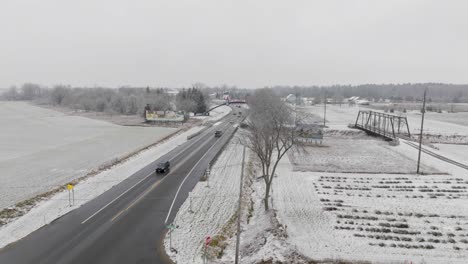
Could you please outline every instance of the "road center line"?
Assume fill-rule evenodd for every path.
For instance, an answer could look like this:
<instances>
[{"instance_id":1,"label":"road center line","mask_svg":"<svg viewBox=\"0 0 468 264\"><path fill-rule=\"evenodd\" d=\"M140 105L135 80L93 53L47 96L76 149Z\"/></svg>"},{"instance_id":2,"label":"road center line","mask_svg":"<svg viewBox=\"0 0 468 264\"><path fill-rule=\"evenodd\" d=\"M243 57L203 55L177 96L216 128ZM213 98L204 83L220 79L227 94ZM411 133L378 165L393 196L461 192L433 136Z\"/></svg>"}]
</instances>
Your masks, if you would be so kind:
<instances>
[{"instance_id":1,"label":"road center line","mask_svg":"<svg viewBox=\"0 0 468 264\"><path fill-rule=\"evenodd\" d=\"M176 171L181 165L182 164L189 159L197 152L208 143L208 141L204 143L206 144L201 145L197 148L190 154L183 159L179 164L173 167L171 171L167 174L160 180L156 182L141 195L136 199L126 208L122 210L116 215L110 220L113 221L124 212L131 208L132 207L143 198L151 191L155 188L167 178L171 175L172 171Z\"/></svg>"},{"instance_id":2,"label":"road center line","mask_svg":"<svg viewBox=\"0 0 468 264\"><path fill-rule=\"evenodd\" d=\"M139 197L129 205L129 206L122 210L111 219L111 223L112 222L117 218L123 213L127 211L144 197L151 191L159 185L164 179L164 178L155 183L148 189Z\"/></svg>"},{"instance_id":3,"label":"road center line","mask_svg":"<svg viewBox=\"0 0 468 264\"><path fill-rule=\"evenodd\" d=\"M174 197L173 202L172 202L167 216L165 220L165 224L167 224L167 222L171 213L172 209L177 198L179 192L182 186L186 180L195 169L198 165L208 153L210 153L211 150L221 138L218 138L215 142L200 159L193 167L190 171L186 176L179 186L179 187Z\"/></svg>"},{"instance_id":4,"label":"road center line","mask_svg":"<svg viewBox=\"0 0 468 264\"><path fill-rule=\"evenodd\" d=\"M152 172L146 176L132 186L128 189L115 198L103 207L101 208L93 214L80 223L83 224L84 224L102 211L113 203L131 190L143 181L153 174L153 172ZM192 147L194 144L199 142L202 138L203 137L199 137L198 140L195 141L190 144L185 148L175 155L171 160L172 160L177 157L181 154L185 152L188 148Z\"/></svg>"},{"instance_id":5,"label":"road center line","mask_svg":"<svg viewBox=\"0 0 468 264\"><path fill-rule=\"evenodd\" d=\"M132 186L124 192L122 193L96 212L82 222L80 223L82 224L86 223L88 221L103 210L113 203L117 200L135 187L150 176L151 175L154 173L150 173Z\"/></svg>"}]
</instances>

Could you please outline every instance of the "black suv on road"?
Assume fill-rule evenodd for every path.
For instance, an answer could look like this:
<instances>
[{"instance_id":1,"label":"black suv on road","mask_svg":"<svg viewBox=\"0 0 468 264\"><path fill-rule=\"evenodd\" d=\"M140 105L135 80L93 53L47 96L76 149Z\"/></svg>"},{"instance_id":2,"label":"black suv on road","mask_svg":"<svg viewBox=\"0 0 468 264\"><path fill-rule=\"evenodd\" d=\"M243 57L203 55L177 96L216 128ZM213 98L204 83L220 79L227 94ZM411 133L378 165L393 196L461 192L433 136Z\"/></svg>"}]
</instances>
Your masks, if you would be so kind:
<instances>
[{"instance_id":1,"label":"black suv on road","mask_svg":"<svg viewBox=\"0 0 468 264\"><path fill-rule=\"evenodd\" d=\"M159 163L156 169L156 173L164 173L168 171L169 171L170 166L170 162L168 161L164 162Z\"/></svg>"}]
</instances>

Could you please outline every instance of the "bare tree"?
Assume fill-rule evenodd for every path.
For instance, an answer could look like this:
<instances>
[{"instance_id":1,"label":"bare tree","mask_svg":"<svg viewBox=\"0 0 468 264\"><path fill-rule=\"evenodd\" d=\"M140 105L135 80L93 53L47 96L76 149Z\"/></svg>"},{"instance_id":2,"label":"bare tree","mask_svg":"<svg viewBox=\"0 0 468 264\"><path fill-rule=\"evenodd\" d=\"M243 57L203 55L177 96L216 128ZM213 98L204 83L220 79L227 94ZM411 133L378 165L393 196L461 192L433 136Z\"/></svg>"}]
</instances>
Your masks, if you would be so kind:
<instances>
[{"instance_id":1,"label":"bare tree","mask_svg":"<svg viewBox=\"0 0 468 264\"><path fill-rule=\"evenodd\" d=\"M157 111L164 111L164 116L166 113L166 112L171 110L172 109L172 105L171 104L172 98L166 93L162 93L158 95L158 96L155 100L153 105L153 109Z\"/></svg>"},{"instance_id":2,"label":"bare tree","mask_svg":"<svg viewBox=\"0 0 468 264\"><path fill-rule=\"evenodd\" d=\"M127 107L126 106L127 114L133 115L137 113L138 109L138 105L137 98L136 96L132 94L127 99L127 103L126 101Z\"/></svg>"},{"instance_id":3,"label":"bare tree","mask_svg":"<svg viewBox=\"0 0 468 264\"><path fill-rule=\"evenodd\" d=\"M50 94L53 105L61 105L65 98L69 95L70 91L70 88L62 85L59 85L54 87Z\"/></svg>"},{"instance_id":4,"label":"bare tree","mask_svg":"<svg viewBox=\"0 0 468 264\"><path fill-rule=\"evenodd\" d=\"M11 86L7 91L2 94L3 98L5 98L7 100L18 100L19 96L18 90L16 86Z\"/></svg>"},{"instance_id":5,"label":"bare tree","mask_svg":"<svg viewBox=\"0 0 468 264\"><path fill-rule=\"evenodd\" d=\"M125 100L123 96L119 94L114 97L113 98L111 102L111 106L114 111L120 114L125 114L126 112L126 105L124 100Z\"/></svg>"},{"instance_id":6,"label":"bare tree","mask_svg":"<svg viewBox=\"0 0 468 264\"><path fill-rule=\"evenodd\" d=\"M250 115L246 122L249 130L244 137L243 144L254 152L259 159L262 167L262 171L266 189L265 188L264 202L265 210L269 210L269 200L271 187L278 164L285 154L293 147L295 134L295 126L293 110L287 105L270 89L261 89L256 91L249 99Z\"/></svg>"},{"instance_id":7,"label":"bare tree","mask_svg":"<svg viewBox=\"0 0 468 264\"><path fill-rule=\"evenodd\" d=\"M32 100L40 96L40 93L41 89L39 85L30 83L26 83L22 85L21 89L22 95L22 99L25 100Z\"/></svg>"}]
</instances>

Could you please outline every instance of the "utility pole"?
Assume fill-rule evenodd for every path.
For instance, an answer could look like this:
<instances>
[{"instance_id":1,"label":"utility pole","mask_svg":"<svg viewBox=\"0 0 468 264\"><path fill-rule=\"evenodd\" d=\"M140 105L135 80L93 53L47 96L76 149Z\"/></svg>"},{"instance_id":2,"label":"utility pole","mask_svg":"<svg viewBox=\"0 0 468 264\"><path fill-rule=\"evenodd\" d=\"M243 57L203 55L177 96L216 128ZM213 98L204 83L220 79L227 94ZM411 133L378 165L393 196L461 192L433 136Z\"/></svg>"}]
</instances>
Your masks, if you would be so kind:
<instances>
[{"instance_id":1,"label":"utility pole","mask_svg":"<svg viewBox=\"0 0 468 264\"><path fill-rule=\"evenodd\" d=\"M325 128L326 124L326 110L327 98L326 93L325 91L324 100L324 116L323 125Z\"/></svg>"},{"instance_id":2,"label":"utility pole","mask_svg":"<svg viewBox=\"0 0 468 264\"><path fill-rule=\"evenodd\" d=\"M235 264L238 264L239 262L239 257L240 237L240 231L241 213L241 209L242 193L243 179L244 171L245 151L245 147L244 145L243 150L242 160L241 173L240 185L239 196L238 210L237 229L236 248L235 260Z\"/></svg>"},{"instance_id":3,"label":"utility pole","mask_svg":"<svg viewBox=\"0 0 468 264\"><path fill-rule=\"evenodd\" d=\"M423 101L422 114L421 124L419 142L418 160L417 165L417 174L421 173L420 172L420 162L422 145L423 127L424 124L425 108L426 99L427 87L424 91Z\"/></svg>"}]
</instances>

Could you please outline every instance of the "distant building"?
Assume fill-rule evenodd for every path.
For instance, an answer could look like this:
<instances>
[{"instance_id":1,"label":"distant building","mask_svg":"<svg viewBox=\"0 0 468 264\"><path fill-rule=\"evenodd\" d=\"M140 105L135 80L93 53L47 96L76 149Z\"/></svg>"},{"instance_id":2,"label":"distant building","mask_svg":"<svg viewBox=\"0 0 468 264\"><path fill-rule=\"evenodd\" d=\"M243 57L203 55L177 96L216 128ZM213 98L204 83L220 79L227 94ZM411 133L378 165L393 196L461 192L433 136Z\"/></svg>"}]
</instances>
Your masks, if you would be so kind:
<instances>
[{"instance_id":1,"label":"distant building","mask_svg":"<svg viewBox=\"0 0 468 264\"><path fill-rule=\"evenodd\" d=\"M171 95L175 95L174 96L178 94L179 92L179 90L173 89L169 89L165 92L167 92L167 94Z\"/></svg>"},{"instance_id":2,"label":"distant building","mask_svg":"<svg viewBox=\"0 0 468 264\"><path fill-rule=\"evenodd\" d=\"M354 96L349 98L346 100L350 103L357 103L357 101L358 101L360 97L356 96Z\"/></svg>"},{"instance_id":3,"label":"distant building","mask_svg":"<svg viewBox=\"0 0 468 264\"><path fill-rule=\"evenodd\" d=\"M353 104L362 105L370 105L370 101L369 101L365 99L360 99L360 97L356 96L355 96L345 99L350 105L355 105Z\"/></svg>"},{"instance_id":4,"label":"distant building","mask_svg":"<svg viewBox=\"0 0 468 264\"><path fill-rule=\"evenodd\" d=\"M223 96L223 100L230 101L230 97L229 92L224 92Z\"/></svg>"},{"instance_id":5,"label":"distant building","mask_svg":"<svg viewBox=\"0 0 468 264\"><path fill-rule=\"evenodd\" d=\"M358 100L357 103L359 105L370 105L370 102L367 100Z\"/></svg>"},{"instance_id":6,"label":"distant building","mask_svg":"<svg viewBox=\"0 0 468 264\"><path fill-rule=\"evenodd\" d=\"M297 142L306 143L316 143L314 144L320 143L321 145L323 138L323 129L321 125L315 124L298 124L295 129L296 133L295 141Z\"/></svg>"}]
</instances>

